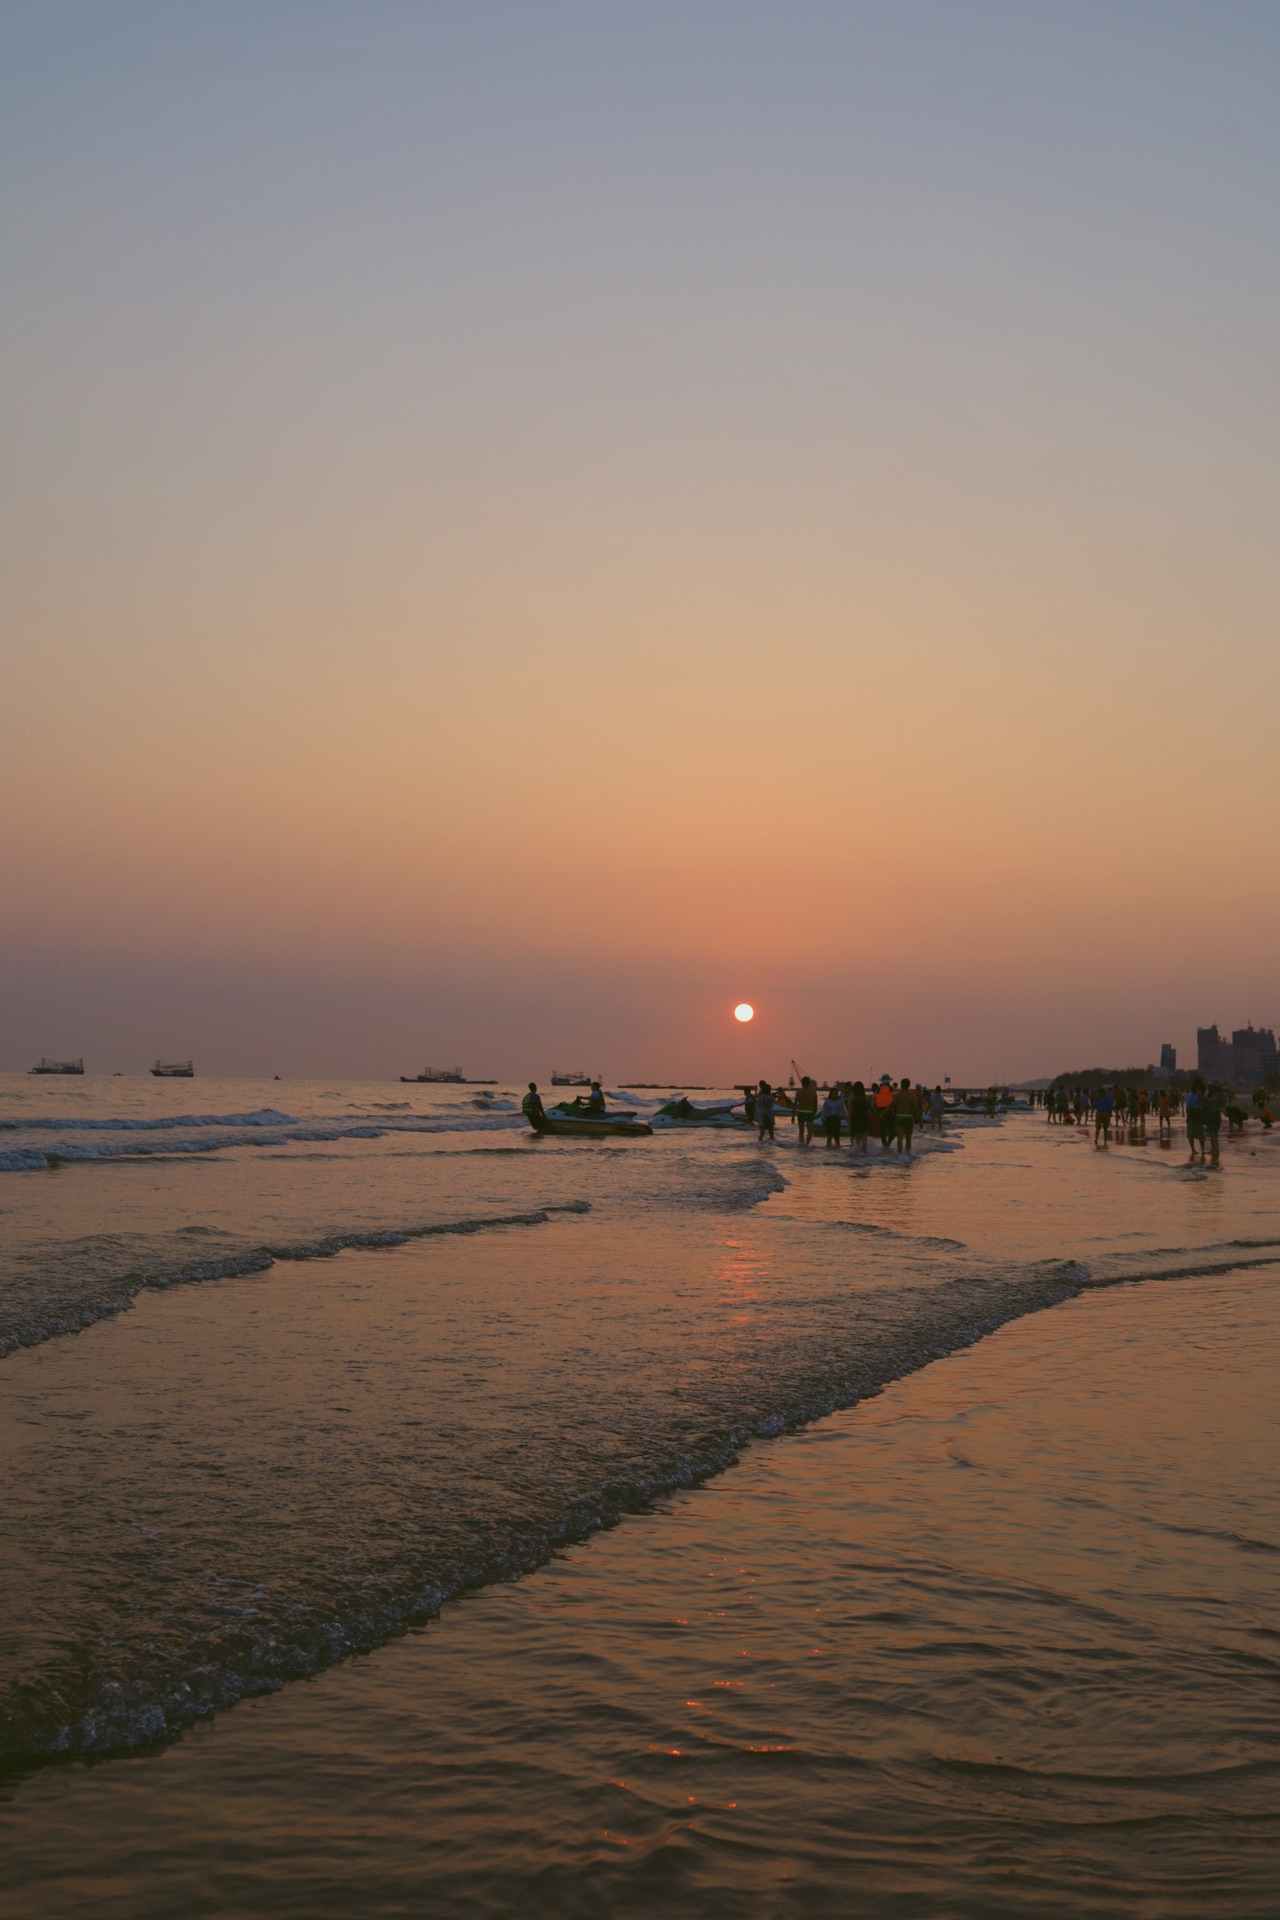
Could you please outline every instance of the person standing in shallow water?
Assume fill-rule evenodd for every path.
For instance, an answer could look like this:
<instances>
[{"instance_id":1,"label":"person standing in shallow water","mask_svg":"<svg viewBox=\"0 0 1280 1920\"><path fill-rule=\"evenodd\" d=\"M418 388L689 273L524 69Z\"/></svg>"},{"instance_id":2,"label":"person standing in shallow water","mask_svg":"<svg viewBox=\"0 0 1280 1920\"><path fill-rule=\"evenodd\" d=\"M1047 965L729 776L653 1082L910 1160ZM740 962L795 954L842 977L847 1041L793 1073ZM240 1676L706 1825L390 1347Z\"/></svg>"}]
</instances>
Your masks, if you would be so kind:
<instances>
[{"instance_id":1,"label":"person standing in shallow water","mask_svg":"<svg viewBox=\"0 0 1280 1920\"><path fill-rule=\"evenodd\" d=\"M841 1128L844 1115L844 1102L838 1085L833 1084L830 1088L821 1109L821 1123L827 1148L838 1148L840 1144Z\"/></svg>"},{"instance_id":2,"label":"person standing in shallow water","mask_svg":"<svg viewBox=\"0 0 1280 1920\"><path fill-rule=\"evenodd\" d=\"M770 1140L775 1140L775 1105L773 1092L770 1083L762 1079L759 1083L756 1099L756 1120L758 1128L758 1140L762 1143L767 1133Z\"/></svg>"},{"instance_id":3,"label":"person standing in shallow water","mask_svg":"<svg viewBox=\"0 0 1280 1920\"><path fill-rule=\"evenodd\" d=\"M803 1074L795 1102L795 1116L798 1127L798 1144L802 1147L811 1146L813 1141L814 1122L818 1109L818 1090L810 1076Z\"/></svg>"},{"instance_id":4,"label":"person standing in shallow water","mask_svg":"<svg viewBox=\"0 0 1280 1920\"><path fill-rule=\"evenodd\" d=\"M1205 1157L1204 1096L1205 1092L1203 1080L1197 1075L1185 1098L1185 1120L1189 1149L1189 1157L1193 1162L1197 1157L1197 1145L1199 1148L1199 1158L1203 1161Z\"/></svg>"},{"instance_id":5,"label":"person standing in shallow water","mask_svg":"<svg viewBox=\"0 0 1280 1920\"><path fill-rule=\"evenodd\" d=\"M878 1126L883 1152L888 1152L895 1139L894 1104L894 1089L887 1073L877 1088L874 1099Z\"/></svg>"},{"instance_id":6,"label":"person standing in shallow water","mask_svg":"<svg viewBox=\"0 0 1280 1920\"><path fill-rule=\"evenodd\" d=\"M859 1148L864 1156L868 1150L868 1139L871 1122L871 1103L862 1080L853 1083L848 1095L847 1104L850 1148Z\"/></svg>"},{"instance_id":7,"label":"person standing in shallow water","mask_svg":"<svg viewBox=\"0 0 1280 1920\"><path fill-rule=\"evenodd\" d=\"M536 1083L529 1082L528 1090L521 1103L521 1110L532 1126L545 1117L544 1109Z\"/></svg>"},{"instance_id":8,"label":"person standing in shallow water","mask_svg":"<svg viewBox=\"0 0 1280 1920\"><path fill-rule=\"evenodd\" d=\"M911 1086L911 1079L903 1077L897 1092L893 1097L893 1108L896 1132L896 1151L910 1154L914 1124L917 1117L917 1097Z\"/></svg>"},{"instance_id":9,"label":"person standing in shallow water","mask_svg":"<svg viewBox=\"0 0 1280 1920\"><path fill-rule=\"evenodd\" d=\"M1208 1163L1215 1167L1219 1166L1219 1141L1221 1120L1226 1103L1226 1096L1221 1086L1215 1082L1209 1085L1202 1098L1202 1117L1201 1158L1203 1162L1207 1142L1210 1158Z\"/></svg>"}]
</instances>

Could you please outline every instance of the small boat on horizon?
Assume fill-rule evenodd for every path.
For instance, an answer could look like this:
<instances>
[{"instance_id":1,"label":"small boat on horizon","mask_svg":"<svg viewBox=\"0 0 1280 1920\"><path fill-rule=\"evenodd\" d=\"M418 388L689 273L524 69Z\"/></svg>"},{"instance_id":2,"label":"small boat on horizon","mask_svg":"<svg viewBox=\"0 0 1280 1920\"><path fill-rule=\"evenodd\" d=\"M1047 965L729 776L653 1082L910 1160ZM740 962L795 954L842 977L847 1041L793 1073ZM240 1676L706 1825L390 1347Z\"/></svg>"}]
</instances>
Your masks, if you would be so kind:
<instances>
[{"instance_id":1,"label":"small boat on horizon","mask_svg":"<svg viewBox=\"0 0 1280 1920\"><path fill-rule=\"evenodd\" d=\"M498 1084L495 1079L468 1079L460 1067L452 1069L436 1069L428 1065L421 1074L414 1076L400 1075L399 1079L402 1084L412 1084L425 1083L482 1086L490 1086Z\"/></svg>"},{"instance_id":2,"label":"small boat on horizon","mask_svg":"<svg viewBox=\"0 0 1280 1920\"><path fill-rule=\"evenodd\" d=\"M195 1078L193 1061L177 1062L168 1062L158 1059L151 1070L152 1077L179 1078Z\"/></svg>"},{"instance_id":3,"label":"small boat on horizon","mask_svg":"<svg viewBox=\"0 0 1280 1920\"><path fill-rule=\"evenodd\" d=\"M553 1070L550 1077L550 1084L554 1086L566 1086L587 1087L591 1085L594 1077L584 1072L563 1070Z\"/></svg>"},{"instance_id":4,"label":"small boat on horizon","mask_svg":"<svg viewBox=\"0 0 1280 1920\"><path fill-rule=\"evenodd\" d=\"M38 1075L77 1076L83 1075L85 1071L83 1057L68 1061L56 1060L42 1057L37 1065L28 1070L29 1074Z\"/></svg>"}]
</instances>

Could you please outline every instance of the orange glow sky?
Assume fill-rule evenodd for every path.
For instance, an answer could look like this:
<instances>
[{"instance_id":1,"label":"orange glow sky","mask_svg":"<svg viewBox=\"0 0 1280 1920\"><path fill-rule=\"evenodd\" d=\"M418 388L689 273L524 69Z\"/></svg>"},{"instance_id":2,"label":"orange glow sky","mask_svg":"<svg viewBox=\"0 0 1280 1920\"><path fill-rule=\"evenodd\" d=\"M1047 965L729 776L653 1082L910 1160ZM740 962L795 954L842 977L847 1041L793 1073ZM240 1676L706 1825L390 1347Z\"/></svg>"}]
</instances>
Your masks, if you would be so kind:
<instances>
[{"instance_id":1,"label":"orange glow sky","mask_svg":"<svg viewBox=\"0 0 1280 1920\"><path fill-rule=\"evenodd\" d=\"M5 699L0 715L1 1068L66 1051L108 1069L191 1052L208 1072L387 1073L460 1060L474 1073L545 1075L553 1062L634 1077L722 1078L804 1065L988 1079L1191 1052L1196 1022L1280 1019L1274 850L1280 444L1280 127L1273 110L1280 16L1250 5L612 6L229 5L15 5L0 26L0 157L7 209L1 458Z\"/></svg>"}]
</instances>

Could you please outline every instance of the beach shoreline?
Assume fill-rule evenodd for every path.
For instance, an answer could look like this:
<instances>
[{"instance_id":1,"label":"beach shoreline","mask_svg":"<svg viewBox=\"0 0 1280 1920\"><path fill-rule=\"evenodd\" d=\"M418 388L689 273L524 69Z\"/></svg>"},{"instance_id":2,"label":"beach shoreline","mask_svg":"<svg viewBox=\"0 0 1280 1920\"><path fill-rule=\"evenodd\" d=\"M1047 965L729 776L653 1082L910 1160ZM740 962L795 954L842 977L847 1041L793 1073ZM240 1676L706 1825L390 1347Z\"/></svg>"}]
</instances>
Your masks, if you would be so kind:
<instances>
[{"instance_id":1,"label":"beach shoreline","mask_svg":"<svg viewBox=\"0 0 1280 1920\"><path fill-rule=\"evenodd\" d=\"M6 1896L16 1920L83 1910L114 1914L514 1912L529 1898L559 1913L648 1911L659 1898L684 1898L708 1914L840 1911L854 1885L867 1914L1201 1912L1210 1885L1216 1912L1262 1917L1280 1840L1271 1804L1280 1762L1273 1721L1280 1496L1268 1367L1280 1321L1279 1269L1095 1291L1018 1322L800 1433L749 1451L734 1472L566 1552L530 1578L458 1600L422 1633L198 1728L162 1753L35 1776L3 1810Z\"/></svg>"}]
</instances>

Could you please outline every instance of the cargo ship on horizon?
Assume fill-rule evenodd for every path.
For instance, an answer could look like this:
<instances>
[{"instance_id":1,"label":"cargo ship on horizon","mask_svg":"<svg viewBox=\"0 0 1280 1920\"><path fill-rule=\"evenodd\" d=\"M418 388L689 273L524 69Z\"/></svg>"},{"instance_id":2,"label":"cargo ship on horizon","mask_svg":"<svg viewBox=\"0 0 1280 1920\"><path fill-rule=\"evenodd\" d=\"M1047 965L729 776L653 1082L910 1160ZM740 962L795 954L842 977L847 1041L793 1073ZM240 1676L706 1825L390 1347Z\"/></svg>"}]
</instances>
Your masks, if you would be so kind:
<instances>
[{"instance_id":1,"label":"cargo ship on horizon","mask_svg":"<svg viewBox=\"0 0 1280 1920\"><path fill-rule=\"evenodd\" d=\"M467 1085L496 1085L498 1081L491 1079L468 1079L460 1067L452 1069L437 1069L427 1066L422 1073L415 1076L400 1075L399 1079L402 1084L417 1084L421 1083Z\"/></svg>"}]
</instances>

